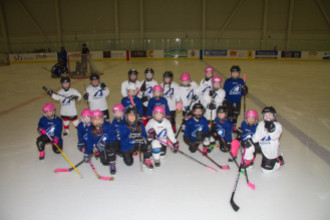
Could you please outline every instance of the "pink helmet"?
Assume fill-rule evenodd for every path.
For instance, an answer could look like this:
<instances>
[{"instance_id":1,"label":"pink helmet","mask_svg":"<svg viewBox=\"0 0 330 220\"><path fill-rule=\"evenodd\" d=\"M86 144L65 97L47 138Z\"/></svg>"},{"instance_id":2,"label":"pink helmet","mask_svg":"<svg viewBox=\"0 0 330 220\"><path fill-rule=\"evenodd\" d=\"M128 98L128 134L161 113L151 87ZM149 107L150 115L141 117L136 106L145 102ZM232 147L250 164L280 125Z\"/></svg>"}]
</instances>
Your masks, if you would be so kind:
<instances>
[{"instance_id":1,"label":"pink helmet","mask_svg":"<svg viewBox=\"0 0 330 220\"><path fill-rule=\"evenodd\" d=\"M90 109L83 109L81 113L81 117L89 116L90 117L91 116L91 112Z\"/></svg>"},{"instance_id":2,"label":"pink helmet","mask_svg":"<svg viewBox=\"0 0 330 220\"><path fill-rule=\"evenodd\" d=\"M245 120L249 117L254 117L257 121L258 117L258 114L256 110L247 110L245 114Z\"/></svg>"},{"instance_id":3,"label":"pink helmet","mask_svg":"<svg viewBox=\"0 0 330 220\"><path fill-rule=\"evenodd\" d=\"M91 118L98 117L103 117L103 115L102 111L98 110L95 110L91 112Z\"/></svg>"},{"instance_id":4,"label":"pink helmet","mask_svg":"<svg viewBox=\"0 0 330 220\"><path fill-rule=\"evenodd\" d=\"M188 73L182 73L181 77L180 78L181 81L190 81L191 79L190 74Z\"/></svg>"},{"instance_id":5,"label":"pink helmet","mask_svg":"<svg viewBox=\"0 0 330 220\"><path fill-rule=\"evenodd\" d=\"M212 79L212 83L215 83L216 82L221 84L222 80L223 79L219 76L214 76Z\"/></svg>"},{"instance_id":6,"label":"pink helmet","mask_svg":"<svg viewBox=\"0 0 330 220\"><path fill-rule=\"evenodd\" d=\"M121 104L115 104L112 109L113 112L118 111L122 111L123 113L125 109L123 105Z\"/></svg>"},{"instance_id":7,"label":"pink helmet","mask_svg":"<svg viewBox=\"0 0 330 220\"><path fill-rule=\"evenodd\" d=\"M153 110L153 113L159 112L165 114L165 110L163 106L159 105L160 106L155 106Z\"/></svg>"},{"instance_id":8,"label":"pink helmet","mask_svg":"<svg viewBox=\"0 0 330 220\"><path fill-rule=\"evenodd\" d=\"M209 66L210 67L206 67L204 70L204 73L209 72L209 71L213 73L214 73L214 68Z\"/></svg>"},{"instance_id":9,"label":"pink helmet","mask_svg":"<svg viewBox=\"0 0 330 220\"><path fill-rule=\"evenodd\" d=\"M42 110L44 113L48 111L52 111L55 112L56 110L55 105L54 107L53 103L49 102L51 103L47 103L43 106Z\"/></svg>"},{"instance_id":10,"label":"pink helmet","mask_svg":"<svg viewBox=\"0 0 330 220\"><path fill-rule=\"evenodd\" d=\"M163 89L162 86L158 85L155 85L152 90L153 91L161 91L162 93Z\"/></svg>"}]
</instances>

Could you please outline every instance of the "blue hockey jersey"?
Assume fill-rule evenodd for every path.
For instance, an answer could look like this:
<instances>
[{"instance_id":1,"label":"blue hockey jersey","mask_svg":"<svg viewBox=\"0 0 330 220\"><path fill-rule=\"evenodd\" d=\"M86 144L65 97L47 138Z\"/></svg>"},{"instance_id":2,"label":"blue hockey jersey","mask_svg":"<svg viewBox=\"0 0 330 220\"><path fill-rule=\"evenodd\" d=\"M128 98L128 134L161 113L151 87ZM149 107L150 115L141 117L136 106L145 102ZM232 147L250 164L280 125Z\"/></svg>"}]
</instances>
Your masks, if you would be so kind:
<instances>
[{"instance_id":1,"label":"blue hockey jersey","mask_svg":"<svg viewBox=\"0 0 330 220\"><path fill-rule=\"evenodd\" d=\"M194 142L196 138L196 133L199 131L203 131L204 135L208 135L207 134L209 130L207 118L203 117L198 121L195 120L194 117L191 117L191 118L187 120L186 125L184 132L184 136L188 136L192 142Z\"/></svg>"},{"instance_id":2,"label":"blue hockey jersey","mask_svg":"<svg viewBox=\"0 0 330 220\"><path fill-rule=\"evenodd\" d=\"M166 114L166 115L170 115L170 112L167 100L165 99L167 98L161 97L159 98L161 99L157 99L153 97L153 98L150 99L148 104L147 111L146 115L148 116L152 116L152 112L155 106L163 106L165 110Z\"/></svg>"},{"instance_id":3,"label":"blue hockey jersey","mask_svg":"<svg viewBox=\"0 0 330 220\"><path fill-rule=\"evenodd\" d=\"M63 125L62 119L57 116L55 116L55 118L51 120L44 116L40 118L38 125L38 131L41 127L41 129L45 129L46 133L53 139L55 136L57 140L58 138L59 143L63 143L62 136L61 138L62 133L62 129Z\"/></svg>"},{"instance_id":4,"label":"blue hockey jersey","mask_svg":"<svg viewBox=\"0 0 330 220\"><path fill-rule=\"evenodd\" d=\"M116 136L116 140L120 141L118 140L120 140L119 129L120 126L125 124L125 120L123 119L119 120L115 119L114 118L111 124L112 127L115 132Z\"/></svg>"},{"instance_id":5,"label":"blue hockey jersey","mask_svg":"<svg viewBox=\"0 0 330 220\"><path fill-rule=\"evenodd\" d=\"M81 122L78 124L77 130L78 142L79 143L85 143L86 145L88 134L88 130L90 126L85 125L85 123Z\"/></svg>"},{"instance_id":6,"label":"blue hockey jersey","mask_svg":"<svg viewBox=\"0 0 330 220\"><path fill-rule=\"evenodd\" d=\"M256 131L256 129L258 125L259 124L249 125L244 121L241 123L242 136L242 140L244 140L248 138L252 138Z\"/></svg>"},{"instance_id":7,"label":"blue hockey jersey","mask_svg":"<svg viewBox=\"0 0 330 220\"><path fill-rule=\"evenodd\" d=\"M244 92L242 88L245 84L243 80L244 79L238 78L236 79L230 78L226 80L224 85L224 89L226 93L226 98L229 102L234 103L240 103L241 101L241 99L244 94Z\"/></svg>"},{"instance_id":8,"label":"blue hockey jersey","mask_svg":"<svg viewBox=\"0 0 330 220\"><path fill-rule=\"evenodd\" d=\"M88 132L86 146L87 146L86 151L87 154L91 154L95 145L96 149L99 142L104 142L105 144L106 145L112 142L116 141L116 137L115 132L112 128L110 123L105 121L103 124L102 129L102 134L101 136L99 132L97 132L97 136L94 136L93 131L93 126L91 126L88 128Z\"/></svg>"},{"instance_id":9,"label":"blue hockey jersey","mask_svg":"<svg viewBox=\"0 0 330 220\"><path fill-rule=\"evenodd\" d=\"M232 139L233 126L232 122L227 118L225 121L221 122L217 117L214 122L215 123L215 127L216 131L215 131L218 135L223 137L224 141L231 141Z\"/></svg>"},{"instance_id":10,"label":"blue hockey jersey","mask_svg":"<svg viewBox=\"0 0 330 220\"><path fill-rule=\"evenodd\" d=\"M135 146L136 144L134 139L130 137L131 132L133 131L129 129L127 124L125 123L119 127L120 140L121 152L125 152L129 150ZM141 123L140 122L141 128L141 136L144 136L142 137L147 138L147 133L146 133L144 125ZM135 126L133 126L133 129L135 129Z\"/></svg>"},{"instance_id":11,"label":"blue hockey jersey","mask_svg":"<svg viewBox=\"0 0 330 220\"><path fill-rule=\"evenodd\" d=\"M143 105L141 99L135 96L133 99L133 101L140 117L142 117L143 107ZM133 107L129 98L130 97L124 97L123 99L122 97L121 103L124 107L126 111L129 108Z\"/></svg>"}]
</instances>

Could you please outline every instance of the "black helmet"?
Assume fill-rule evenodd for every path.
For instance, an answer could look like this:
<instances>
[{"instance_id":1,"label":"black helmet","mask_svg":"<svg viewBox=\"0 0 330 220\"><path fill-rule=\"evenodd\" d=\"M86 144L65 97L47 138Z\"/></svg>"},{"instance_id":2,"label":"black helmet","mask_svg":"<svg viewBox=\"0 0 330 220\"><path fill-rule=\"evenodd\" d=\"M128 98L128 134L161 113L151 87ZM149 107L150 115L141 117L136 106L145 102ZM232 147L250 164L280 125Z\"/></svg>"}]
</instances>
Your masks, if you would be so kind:
<instances>
[{"instance_id":1,"label":"black helmet","mask_svg":"<svg viewBox=\"0 0 330 220\"><path fill-rule=\"evenodd\" d=\"M173 79L173 72L169 71L166 71L163 75L163 79L167 77L171 78L172 81Z\"/></svg>"},{"instance_id":2,"label":"black helmet","mask_svg":"<svg viewBox=\"0 0 330 220\"><path fill-rule=\"evenodd\" d=\"M219 113L227 113L228 114L227 108L223 106L219 106L216 111L217 115Z\"/></svg>"},{"instance_id":3,"label":"black helmet","mask_svg":"<svg viewBox=\"0 0 330 220\"><path fill-rule=\"evenodd\" d=\"M67 76L63 77L62 77L60 81L62 85L63 82L64 83L70 83L71 81L69 77Z\"/></svg>"},{"instance_id":4,"label":"black helmet","mask_svg":"<svg viewBox=\"0 0 330 220\"><path fill-rule=\"evenodd\" d=\"M134 69L130 69L128 72L129 77L131 75L138 75L138 71Z\"/></svg>"},{"instance_id":5,"label":"black helmet","mask_svg":"<svg viewBox=\"0 0 330 220\"><path fill-rule=\"evenodd\" d=\"M99 80L100 78L98 74L94 73L92 75L91 73L90 80L90 81L95 80Z\"/></svg>"},{"instance_id":6,"label":"black helmet","mask_svg":"<svg viewBox=\"0 0 330 220\"><path fill-rule=\"evenodd\" d=\"M274 118L276 118L276 114L277 114L275 109L273 108L275 107L269 106L265 107L262 111L262 115L264 118L264 114L268 113L272 113L274 116Z\"/></svg>"},{"instance_id":7,"label":"black helmet","mask_svg":"<svg viewBox=\"0 0 330 220\"><path fill-rule=\"evenodd\" d=\"M237 65L235 65L231 67L230 72L239 72L240 74L241 70L240 67Z\"/></svg>"},{"instance_id":8,"label":"black helmet","mask_svg":"<svg viewBox=\"0 0 330 220\"><path fill-rule=\"evenodd\" d=\"M137 123L138 121L138 113L136 108L134 107L129 107L125 112L125 119L128 124L133 125ZM136 118L137 119L133 122L129 122L128 119L128 115L130 114L134 114Z\"/></svg>"},{"instance_id":9,"label":"black helmet","mask_svg":"<svg viewBox=\"0 0 330 220\"><path fill-rule=\"evenodd\" d=\"M154 70L151 68L147 68L144 73L146 73L144 74L150 73L154 74Z\"/></svg>"},{"instance_id":10,"label":"black helmet","mask_svg":"<svg viewBox=\"0 0 330 220\"><path fill-rule=\"evenodd\" d=\"M203 105L201 103L197 103L193 105L192 110L195 111L197 109L201 109L203 112L203 114L205 110Z\"/></svg>"}]
</instances>

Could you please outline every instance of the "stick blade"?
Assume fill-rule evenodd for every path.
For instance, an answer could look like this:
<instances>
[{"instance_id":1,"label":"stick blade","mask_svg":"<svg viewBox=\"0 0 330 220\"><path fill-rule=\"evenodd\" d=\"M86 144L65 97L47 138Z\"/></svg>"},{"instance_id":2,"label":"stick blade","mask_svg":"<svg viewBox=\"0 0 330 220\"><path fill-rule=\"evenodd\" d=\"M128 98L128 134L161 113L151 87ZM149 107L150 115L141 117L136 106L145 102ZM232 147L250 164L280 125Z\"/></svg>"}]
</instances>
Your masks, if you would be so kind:
<instances>
[{"instance_id":1,"label":"stick blade","mask_svg":"<svg viewBox=\"0 0 330 220\"><path fill-rule=\"evenodd\" d=\"M61 169L59 168L54 170L55 173L64 172L70 172L70 170L68 169Z\"/></svg>"},{"instance_id":2,"label":"stick blade","mask_svg":"<svg viewBox=\"0 0 330 220\"><path fill-rule=\"evenodd\" d=\"M222 167L223 170L228 170L229 168L229 166L227 165L225 165L223 166Z\"/></svg>"},{"instance_id":3,"label":"stick blade","mask_svg":"<svg viewBox=\"0 0 330 220\"><path fill-rule=\"evenodd\" d=\"M101 177L102 180L110 181L114 180L114 177Z\"/></svg>"},{"instance_id":4,"label":"stick blade","mask_svg":"<svg viewBox=\"0 0 330 220\"><path fill-rule=\"evenodd\" d=\"M234 191L231 197L230 202L230 203L232 207L234 210L235 211L237 212L240 208L234 201L233 199L234 197Z\"/></svg>"},{"instance_id":5,"label":"stick blade","mask_svg":"<svg viewBox=\"0 0 330 220\"><path fill-rule=\"evenodd\" d=\"M254 190L255 190L255 184L254 184L250 182L248 182L248 186Z\"/></svg>"}]
</instances>

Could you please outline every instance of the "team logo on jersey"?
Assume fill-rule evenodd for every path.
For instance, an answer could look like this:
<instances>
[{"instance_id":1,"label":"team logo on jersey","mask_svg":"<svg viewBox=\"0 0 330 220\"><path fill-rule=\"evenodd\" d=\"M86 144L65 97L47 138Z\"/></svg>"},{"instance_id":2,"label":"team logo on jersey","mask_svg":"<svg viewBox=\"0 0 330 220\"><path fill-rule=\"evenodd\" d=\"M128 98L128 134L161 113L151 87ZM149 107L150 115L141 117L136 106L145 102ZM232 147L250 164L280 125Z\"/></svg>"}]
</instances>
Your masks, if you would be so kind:
<instances>
[{"instance_id":1,"label":"team logo on jersey","mask_svg":"<svg viewBox=\"0 0 330 220\"><path fill-rule=\"evenodd\" d=\"M217 129L217 131L218 135L224 137L225 135L225 130L221 128Z\"/></svg>"},{"instance_id":2,"label":"team logo on jersey","mask_svg":"<svg viewBox=\"0 0 330 220\"><path fill-rule=\"evenodd\" d=\"M270 144L271 137L269 135L261 139L260 144Z\"/></svg>"},{"instance_id":3,"label":"team logo on jersey","mask_svg":"<svg viewBox=\"0 0 330 220\"><path fill-rule=\"evenodd\" d=\"M157 136L157 138L163 139L167 137L167 131L168 130L165 129L161 130Z\"/></svg>"},{"instance_id":4,"label":"team logo on jersey","mask_svg":"<svg viewBox=\"0 0 330 220\"><path fill-rule=\"evenodd\" d=\"M189 101L190 98L191 100L194 95L194 92L195 91L191 90L186 97Z\"/></svg>"},{"instance_id":5,"label":"team logo on jersey","mask_svg":"<svg viewBox=\"0 0 330 220\"><path fill-rule=\"evenodd\" d=\"M97 99L102 98L103 94L102 88L101 90L100 88L97 92L96 91L94 95L93 95L95 99Z\"/></svg>"},{"instance_id":6,"label":"team logo on jersey","mask_svg":"<svg viewBox=\"0 0 330 220\"><path fill-rule=\"evenodd\" d=\"M103 142L104 143L107 141L108 137L107 133L106 135L105 133L100 139L98 143L98 144Z\"/></svg>"},{"instance_id":7,"label":"team logo on jersey","mask_svg":"<svg viewBox=\"0 0 330 220\"><path fill-rule=\"evenodd\" d=\"M195 137L196 137L197 132L202 131L203 127L201 124L197 129L192 132L192 136Z\"/></svg>"},{"instance_id":8,"label":"team logo on jersey","mask_svg":"<svg viewBox=\"0 0 330 220\"><path fill-rule=\"evenodd\" d=\"M48 136L52 137L56 134L55 133L56 126L54 125L46 129L46 132Z\"/></svg>"},{"instance_id":9,"label":"team logo on jersey","mask_svg":"<svg viewBox=\"0 0 330 220\"><path fill-rule=\"evenodd\" d=\"M240 85L236 85L235 87L230 90L230 94L233 95L240 95L241 93L241 86Z\"/></svg>"},{"instance_id":10,"label":"team logo on jersey","mask_svg":"<svg viewBox=\"0 0 330 220\"><path fill-rule=\"evenodd\" d=\"M86 142L88 138L88 134L86 134L88 133L84 134L83 138Z\"/></svg>"},{"instance_id":11,"label":"team logo on jersey","mask_svg":"<svg viewBox=\"0 0 330 220\"><path fill-rule=\"evenodd\" d=\"M150 86L151 87L147 87L145 91L146 94L152 94L152 87Z\"/></svg>"},{"instance_id":12,"label":"team logo on jersey","mask_svg":"<svg viewBox=\"0 0 330 220\"><path fill-rule=\"evenodd\" d=\"M67 97L63 99L61 103L62 103L63 106L68 105L69 105L71 101L69 97Z\"/></svg>"},{"instance_id":13,"label":"team logo on jersey","mask_svg":"<svg viewBox=\"0 0 330 220\"><path fill-rule=\"evenodd\" d=\"M209 86L205 87L202 91L202 95L203 94L209 89L211 89L211 86Z\"/></svg>"},{"instance_id":14,"label":"team logo on jersey","mask_svg":"<svg viewBox=\"0 0 330 220\"><path fill-rule=\"evenodd\" d=\"M166 97L174 95L174 88L169 89L166 93L165 91L164 96L166 96Z\"/></svg>"}]
</instances>

